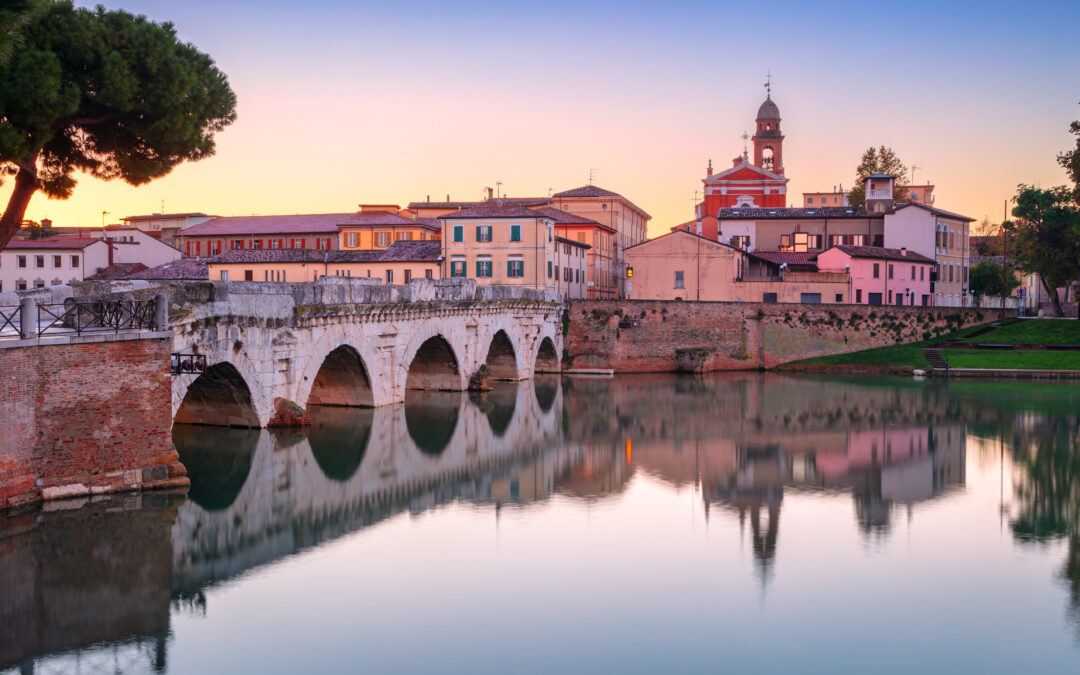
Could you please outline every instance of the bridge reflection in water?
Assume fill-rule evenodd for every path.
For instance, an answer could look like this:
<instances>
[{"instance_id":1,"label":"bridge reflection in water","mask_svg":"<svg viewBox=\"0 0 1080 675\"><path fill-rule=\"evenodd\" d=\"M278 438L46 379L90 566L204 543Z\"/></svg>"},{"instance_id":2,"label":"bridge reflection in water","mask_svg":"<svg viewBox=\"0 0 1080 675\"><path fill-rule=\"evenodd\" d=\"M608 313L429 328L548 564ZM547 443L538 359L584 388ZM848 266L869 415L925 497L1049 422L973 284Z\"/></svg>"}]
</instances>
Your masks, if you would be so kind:
<instances>
[{"instance_id":1,"label":"bridge reflection in water","mask_svg":"<svg viewBox=\"0 0 1080 675\"><path fill-rule=\"evenodd\" d=\"M143 494L83 503L61 503L0 517L0 667L47 665L74 671L103 663L134 663L140 669L167 669L171 612L212 614L207 591L252 570L394 517L464 500L485 509L523 508L552 498L591 501L619 499L637 479L674 489L692 488L700 514L739 523L761 583L768 582L779 554L785 496L812 493L851 502L852 526L867 539L889 537L898 512L911 519L913 505L963 491L972 428L979 437L1001 436L1018 464L1017 500L1040 491L1025 487L1039 480L1061 482L1055 471L1080 484L1080 460L1043 470L1026 459L1032 447L1059 446L1065 437L1079 458L1075 419L1047 428L1031 422L1032 395L990 396L958 385L832 382L750 374L709 377L624 376L612 381L539 376L533 381L499 384L489 393L417 392L402 403L378 408L311 407L311 429L279 432L176 425L173 438L192 481L188 495ZM1050 508L1039 502L1017 516L1017 540L1033 539L1025 524ZM1045 394L1051 409L1077 410L1077 394ZM1073 589L1080 587L1080 564L1067 565ZM1076 538L1075 524L1064 524L1055 535Z\"/></svg>"}]
</instances>

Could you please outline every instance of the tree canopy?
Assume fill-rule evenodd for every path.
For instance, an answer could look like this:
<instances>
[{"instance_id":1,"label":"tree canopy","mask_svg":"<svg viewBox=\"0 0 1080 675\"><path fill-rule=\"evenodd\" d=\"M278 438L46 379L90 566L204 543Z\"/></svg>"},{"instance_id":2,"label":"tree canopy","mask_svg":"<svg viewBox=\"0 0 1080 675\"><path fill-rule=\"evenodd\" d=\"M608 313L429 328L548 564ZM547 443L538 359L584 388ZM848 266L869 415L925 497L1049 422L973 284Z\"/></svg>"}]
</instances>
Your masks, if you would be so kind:
<instances>
[{"instance_id":1,"label":"tree canopy","mask_svg":"<svg viewBox=\"0 0 1080 675\"><path fill-rule=\"evenodd\" d=\"M969 287L972 293L979 295L987 295L1000 296L1002 287L1002 265L993 260L984 260L970 268ZM1011 295L1014 290L1019 287L1020 283L1013 274L1008 274L1006 280L1006 295Z\"/></svg>"},{"instance_id":2,"label":"tree canopy","mask_svg":"<svg viewBox=\"0 0 1080 675\"><path fill-rule=\"evenodd\" d=\"M1042 189L1020 184L1015 200L1016 205L1011 214L1018 220L1014 223L1006 223L1006 227L1015 232L1015 247L1009 256L1017 261L1025 272L1038 274L1045 290L1051 298L1057 316L1063 316L1062 308L1055 289L1080 278L1080 210L1071 198L1072 190L1064 186Z\"/></svg>"},{"instance_id":3,"label":"tree canopy","mask_svg":"<svg viewBox=\"0 0 1080 675\"><path fill-rule=\"evenodd\" d=\"M906 178L907 172L906 167L892 148L883 145L876 148L870 147L864 152L856 169L855 181L852 188L848 193L848 199L850 204L855 207L862 206L865 200L865 188L864 181L867 177L879 173L888 174L898 178L894 187L894 199L899 202L904 200L903 192L897 186Z\"/></svg>"},{"instance_id":4,"label":"tree canopy","mask_svg":"<svg viewBox=\"0 0 1080 675\"><path fill-rule=\"evenodd\" d=\"M51 198L68 199L76 184L76 171L104 180L119 179L137 186L168 174L178 163L206 158L215 152L214 135L236 119L236 98L225 76L208 56L178 39L172 23L157 24L126 12L75 8L70 0L27 0L26 17L5 61L0 57L0 175L14 176L13 190L0 222L0 248L6 245L21 224L30 198L38 189Z\"/></svg>"}]
</instances>

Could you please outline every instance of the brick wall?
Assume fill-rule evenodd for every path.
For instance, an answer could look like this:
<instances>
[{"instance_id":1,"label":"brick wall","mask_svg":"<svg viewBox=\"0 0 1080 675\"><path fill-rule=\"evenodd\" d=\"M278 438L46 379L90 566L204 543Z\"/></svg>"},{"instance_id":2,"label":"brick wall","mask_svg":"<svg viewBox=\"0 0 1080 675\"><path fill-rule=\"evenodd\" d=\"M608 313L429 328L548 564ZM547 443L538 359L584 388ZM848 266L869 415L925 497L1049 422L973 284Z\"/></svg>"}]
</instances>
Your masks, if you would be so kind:
<instances>
[{"instance_id":1,"label":"brick wall","mask_svg":"<svg viewBox=\"0 0 1080 675\"><path fill-rule=\"evenodd\" d=\"M187 485L187 478L170 439L171 415L171 379L168 372L171 342L168 338L0 348L0 417L5 431L0 436L0 507L56 497L109 492L146 487Z\"/></svg>"},{"instance_id":2,"label":"brick wall","mask_svg":"<svg viewBox=\"0 0 1080 675\"><path fill-rule=\"evenodd\" d=\"M741 303L610 300L573 301L568 307L569 322L565 342L565 368L613 368L618 372L654 372L679 370L680 358L687 368L706 371L770 368L790 361L926 339L956 329L993 320L998 314L988 309Z\"/></svg>"}]
</instances>

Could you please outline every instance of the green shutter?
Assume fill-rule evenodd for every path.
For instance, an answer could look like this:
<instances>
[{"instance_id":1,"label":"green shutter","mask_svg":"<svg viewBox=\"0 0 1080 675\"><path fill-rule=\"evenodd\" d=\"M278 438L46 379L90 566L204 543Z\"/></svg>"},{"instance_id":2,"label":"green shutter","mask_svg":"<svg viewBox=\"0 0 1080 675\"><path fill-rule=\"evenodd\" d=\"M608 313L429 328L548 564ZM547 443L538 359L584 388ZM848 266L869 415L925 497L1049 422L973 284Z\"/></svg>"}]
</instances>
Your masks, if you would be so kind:
<instances>
[{"instance_id":1,"label":"green shutter","mask_svg":"<svg viewBox=\"0 0 1080 675\"><path fill-rule=\"evenodd\" d=\"M508 260L507 265L507 276L510 277L514 277L513 262L512 260Z\"/></svg>"},{"instance_id":2,"label":"green shutter","mask_svg":"<svg viewBox=\"0 0 1080 675\"><path fill-rule=\"evenodd\" d=\"M463 242L463 226L459 225L455 225L453 231L453 242Z\"/></svg>"},{"instance_id":3,"label":"green shutter","mask_svg":"<svg viewBox=\"0 0 1080 675\"><path fill-rule=\"evenodd\" d=\"M482 226L478 225L476 227L476 241L479 242L481 241L481 232Z\"/></svg>"},{"instance_id":4,"label":"green shutter","mask_svg":"<svg viewBox=\"0 0 1080 675\"><path fill-rule=\"evenodd\" d=\"M511 241L516 242L522 241L521 240L520 225L511 225Z\"/></svg>"}]
</instances>

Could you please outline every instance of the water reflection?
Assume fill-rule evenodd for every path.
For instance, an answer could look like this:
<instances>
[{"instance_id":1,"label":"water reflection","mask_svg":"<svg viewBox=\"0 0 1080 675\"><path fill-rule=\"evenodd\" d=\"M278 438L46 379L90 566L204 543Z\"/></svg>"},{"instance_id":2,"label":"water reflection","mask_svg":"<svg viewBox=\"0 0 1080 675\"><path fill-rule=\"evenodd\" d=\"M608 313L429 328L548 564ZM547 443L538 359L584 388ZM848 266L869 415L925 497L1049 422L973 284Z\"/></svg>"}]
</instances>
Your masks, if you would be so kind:
<instances>
[{"instance_id":1,"label":"water reflection","mask_svg":"<svg viewBox=\"0 0 1080 675\"><path fill-rule=\"evenodd\" d=\"M635 488L644 485L690 496L688 515L747 544L738 549L751 569L730 582L753 578L765 586L804 564L792 539L806 534L808 498L836 506L842 517L815 526L844 529L873 550L884 550L901 525L943 518L937 506L969 498L968 471L972 461L996 462L986 448L1001 448L1002 494L986 517L1005 520L1005 531L1019 546L1055 555L1071 613L1080 626L1080 391L1048 385L830 381L749 374L717 377L627 376L614 379L552 379L500 384L483 394L413 392L403 405L371 409L311 408L312 428L283 432L176 426L173 438L192 479L190 498L133 496L68 510L32 511L0 522L0 626L0 668L41 661L70 666L73 653L91 664L90 644L107 645L113 657L142 665L134 669L165 668L173 645L169 614L218 620L216 585L247 583L245 573L359 531L458 501L480 513L522 512L543 520L549 504L568 505L583 520L597 504L605 513L627 513L627 531L634 531L651 507ZM656 571L676 577L686 554L672 554L670 569ZM836 550L836 559L857 557L857 550ZM815 584L843 584L825 574Z\"/></svg>"}]
</instances>

